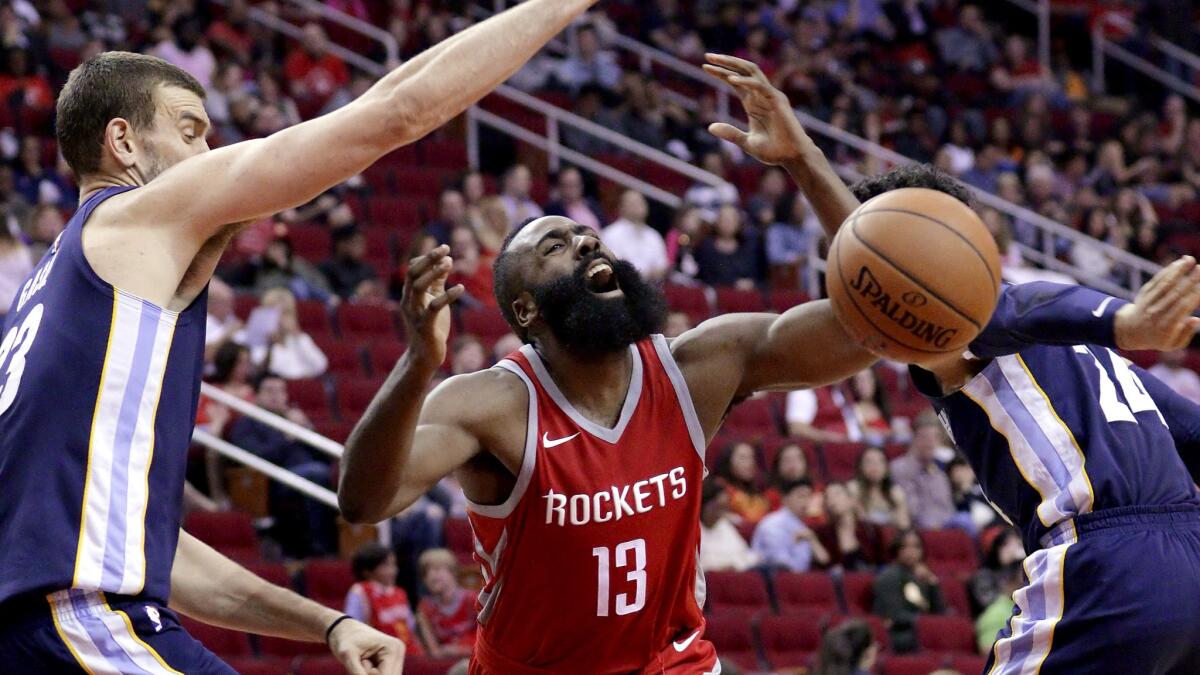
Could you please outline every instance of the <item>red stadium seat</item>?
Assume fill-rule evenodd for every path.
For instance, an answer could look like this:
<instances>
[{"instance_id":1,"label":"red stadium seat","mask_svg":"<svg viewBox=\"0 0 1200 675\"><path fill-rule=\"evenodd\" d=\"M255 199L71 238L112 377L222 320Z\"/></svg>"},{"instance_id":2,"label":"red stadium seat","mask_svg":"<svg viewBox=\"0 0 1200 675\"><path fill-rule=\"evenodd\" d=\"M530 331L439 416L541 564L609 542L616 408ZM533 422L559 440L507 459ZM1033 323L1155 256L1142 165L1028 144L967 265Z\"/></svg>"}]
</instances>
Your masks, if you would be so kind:
<instances>
[{"instance_id":1,"label":"red stadium seat","mask_svg":"<svg viewBox=\"0 0 1200 675\"><path fill-rule=\"evenodd\" d=\"M460 518L447 518L444 522L444 535L446 547L456 555L460 564L468 565L473 563L472 555L475 547L473 531L468 520Z\"/></svg>"},{"instance_id":2,"label":"red stadium seat","mask_svg":"<svg viewBox=\"0 0 1200 675\"><path fill-rule=\"evenodd\" d=\"M244 657L232 658L227 661L228 665L241 675L291 675L290 659L269 656L264 658Z\"/></svg>"},{"instance_id":3,"label":"red stadium seat","mask_svg":"<svg viewBox=\"0 0 1200 675\"><path fill-rule=\"evenodd\" d=\"M827 612L835 612L839 609L836 591L831 575L824 572L811 572L803 573L781 572L776 574L774 581L775 593L781 613L822 611Z\"/></svg>"},{"instance_id":4,"label":"red stadium seat","mask_svg":"<svg viewBox=\"0 0 1200 675\"><path fill-rule=\"evenodd\" d=\"M310 334L314 339L320 336L326 336L332 334L332 326L328 307L323 302L316 300L299 300L297 304L298 321L302 330Z\"/></svg>"},{"instance_id":5,"label":"red stadium seat","mask_svg":"<svg viewBox=\"0 0 1200 675\"><path fill-rule=\"evenodd\" d=\"M370 378L343 378L339 379L336 389L339 412L343 418L356 418L364 411L381 387L384 381L384 377L372 377Z\"/></svg>"},{"instance_id":6,"label":"red stadium seat","mask_svg":"<svg viewBox=\"0 0 1200 675\"><path fill-rule=\"evenodd\" d=\"M787 669L807 666L812 656L820 649L821 633L819 625L809 619L791 616L768 616L763 618L759 625L759 635L768 662L773 669Z\"/></svg>"},{"instance_id":7,"label":"red stadium seat","mask_svg":"<svg viewBox=\"0 0 1200 675\"><path fill-rule=\"evenodd\" d=\"M367 349L371 372L377 376L384 376L389 373L403 355L406 347L404 342L397 340L378 340L368 345Z\"/></svg>"},{"instance_id":8,"label":"red stadium seat","mask_svg":"<svg viewBox=\"0 0 1200 675\"><path fill-rule=\"evenodd\" d=\"M331 656L318 656L314 657L304 658L295 669L296 675L344 675L345 669L335 657ZM408 670L407 665L408 658L406 658L406 671Z\"/></svg>"},{"instance_id":9,"label":"red stadium seat","mask_svg":"<svg viewBox=\"0 0 1200 675\"><path fill-rule=\"evenodd\" d=\"M307 596L330 607L342 607L347 593L355 581L349 562L344 560L310 560L306 565L303 571L304 588Z\"/></svg>"},{"instance_id":10,"label":"red stadium seat","mask_svg":"<svg viewBox=\"0 0 1200 675\"><path fill-rule=\"evenodd\" d=\"M750 435L764 436L777 434L779 430L769 398L750 398L733 407L724 421L723 427L731 432Z\"/></svg>"},{"instance_id":11,"label":"red stadium seat","mask_svg":"<svg viewBox=\"0 0 1200 675\"><path fill-rule=\"evenodd\" d=\"M884 620L880 617L874 615L862 614L864 615L854 614L849 616L838 618L830 622L829 628L834 629L848 621L861 621L867 624L870 628L875 640L880 646L880 651L885 653L890 651L890 638L887 626Z\"/></svg>"},{"instance_id":12,"label":"red stadium seat","mask_svg":"<svg viewBox=\"0 0 1200 675\"><path fill-rule=\"evenodd\" d=\"M330 257L332 251L330 231L324 225L298 224L289 226L287 238L293 249L293 254L315 263L325 260Z\"/></svg>"},{"instance_id":13,"label":"red stadium seat","mask_svg":"<svg viewBox=\"0 0 1200 675\"><path fill-rule=\"evenodd\" d=\"M339 443L345 443L349 435L353 428L358 416L357 415L352 418L341 420L328 419L315 422L315 426L317 433Z\"/></svg>"},{"instance_id":14,"label":"red stadium seat","mask_svg":"<svg viewBox=\"0 0 1200 675\"><path fill-rule=\"evenodd\" d=\"M317 345L329 360L329 373L340 374L355 376L364 374L364 363L361 345L354 341L325 336L319 339L314 339Z\"/></svg>"},{"instance_id":15,"label":"red stadium seat","mask_svg":"<svg viewBox=\"0 0 1200 675\"><path fill-rule=\"evenodd\" d=\"M385 277L394 265L395 259L394 243L395 245L395 232L391 229L372 227L367 227L361 229L366 239L367 257L381 277Z\"/></svg>"},{"instance_id":16,"label":"red stadium seat","mask_svg":"<svg viewBox=\"0 0 1200 675\"><path fill-rule=\"evenodd\" d=\"M698 287L667 284L664 288L665 297L671 310L686 313L694 324L711 317L711 309L704 289Z\"/></svg>"},{"instance_id":17,"label":"red stadium seat","mask_svg":"<svg viewBox=\"0 0 1200 675\"><path fill-rule=\"evenodd\" d=\"M436 198L441 191L449 182L445 178L443 172L424 167L397 167L394 172L397 191L403 197Z\"/></svg>"},{"instance_id":18,"label":"red stadium seat","mask_svg":"<svg viewBox=\"0 0 1200 675\"><path fill-rule=\"evenodd\" d=\"M944 602L948 611L957 616L966 617L971 617L970 603L966 586L962 577L947 575L939 579L939 585Z\"/></svg>"},{"instance_id":19,"label":"red stadium seat","mask_svg":"<svg viewBox=\"0 0 1200 675\"><path fill-rule=\"evenodd\" d=\"M261 653L265 656L289 659L299 656L323 656L329 653L329 648L324 643L316 642L303 642L268 636L256 636Z\"/></svg>"},{"instance_id":20,"label":"red stadium seat","mask_svg":"<svg viewBox=\"0 0 1200 675\"><path fill-rule=\"evenodd\" d=\"M704 637L713 643L722 659L729 659L742 668L748 670L758 670L758 660L750 623L742 613L734 612L732 613L713 613L707 619Z\"/></svg>"},{"instance_id":21,"label":"red stadium seat","mask_svg":"<svg viewBox=\"0 0 1200 675\"><path fill-rule=\"evenodd\" d=\"M843 597L848 611L854 614L870 614L873 610L873 585L875 578L873 574L868 572L848 572L843 575L841 582Z\"/></svg>"},{"instance_id":22,"label":"red stadium seat","mask_svg":"<svg viewBox=\"0 0 1200 675\"><path fill-rule=\"evenodd\" d=\"M292 577L284 565L277 563L258 563L246 567L253 573L274 585L286 588L292 588Z\"/></svg>"},{"instance_id":23,"label":"red stadium seat","mask_svg":"<svg viewBox=\"0 0 1200 675\"><path fill-rule=\"evenodd\" d=\"M289 402L301 408L310 418L321 418L328 417L330 410L325 380L318 378L300 380L291 380L287 382Z\"/></svg>"},{"instance_id":24,"label":"red stadium seat","mask_svg":"<svg viewBox=\"0 0 1200 675\"><path fill-rule=\"evenodd\" d=\"M766 305L760 292L756 290L746 290L724 287L715 288L717 309L718 313L745 312L761 312L766 310Z\"/></svg>"},{"instance_id":25,"label":"red stadium seat","mask_svg":"<svg viewBox=\"0 0 1200 675\"><path fill-rule=\"evenodd\" d=\"M341 333L347 340L360 341L369 339L390 338L396 336L395 317L388 308L377 305L363 305L344 303L338 307L338 322Z\"/></svg>"},{"instance_id":26,"label":"red stadium seat","mask_svg":"<svg viewBox=\"0 0 1200 675\"><path fill-rule=\"evenodd\" d=\"M499 310L485 307L479 307L463 310L459 316L460 327L463 333L474 335L484 341L494 342L497 338L504 336L512 331Z\"/></svg>"},{"instance_id":27,"label":"red stadium seat","mask_svg":"<svg viewBox=\"0 0 1200 675\"><path fill-rule=\"evenodd\" d=\"M194 511L187 515L184 522L184 529L194 536L225 555L242 564L261 562L261 553L251 517L244 513L232 511L210 513Z\"/></svg>"},{"instance_id":28,"label":"red stadium seat","mask_svg":"<svg viewBox=\"0 0 1200 675\"><path fill-rule=\"evenodd\" d=\"M977 652L976 638L973 623L969 618L954 616L922 615L917 618L917 631L918 641L922 648L934 652L950 652L974 656Z\"/></svg>"},{"instance_id":29,"label":"red stadium seat","mask_svg":"<svg viewBox=\"0 0 1200 675\"><path fill-rule=\"evenodd\" d=\"M775 312L782 313L796 306L808 301L810 299L808 295L800 291L781 289L775 289L768 292L768 310Z\"/></svg>"},{"instance_id":30,"label":"red stadium seat","mask_svg":"<svg viewBox=\"0 0 1200 675\"><path fill-rule=\"evenodd\" d=\"M397 230L411 231L420 227L422 222L421 199L375 195L368 198L367 203L367 223L377 227Z\"/></svg>"},{"instance_id":31,"label":"red stadium seat","mask_svg":"<svg viewBox=\"0 0 1200 675\"><path fill-rule=\"evenodd\" d=\"M942 530L926 530L921 532L926 554L926 561L931 570L940 576L970 573L978 567L978 557L975 543L965 531L958 529L944 529Z\"/></svg>"},{"instance_id":32,"label":"red stadium seat","mask_svg":"<svg viewBox=\"0 0 1200 675\"><path fill-rule=\"evenodd\" d=\"M442 169L450 169L459 171L467 165L467 151L466 144L459 140L449 139L442 140L436 139L427 139L418 144L422 159L422 165Z\"/></svg>"},{"instance_id":33,"label":"red stadium seat","mask_svg":"<svg viewBox=\"0 0 1200 675\"><path fill-rule=\"evenodd\" d=\"M404 664L404 675L444 675L461 659L455 658L439 658L427 656L406 656Z\"/></svg>"},{"instance_id":34,"label":"red stadium seat","mask_svg":"<svg viewBox=\"0 0 1200 675\"><path fill-rule=\"evenodd\" d=\"M235 297L235 303L234 310L235 314L240 320L245 321L249 316L253 309L259 305L259 301L256 295L250 294L237 294Z\"/></svg>"},{"instance_id":35,"label":"red stadium seat","mask_svg":"<svg viewBox=\"0 0 1200 675\"><path fill-rule=\"evenodd\" d=\"M932 655L910 655L906 656L889 656L883 661L881 671L883 675L929 675L940 668L944 661L944 657Z\"/></svg>"},{"instance_id":36,"label":"red stadium seat","mask_svg":"<svg viewBox=\"0 0 1200 675\"><path fill-rule=\"evenodd\" d=\"M951 661L951 667L956 670L965 675L971 675L983 673L986 666L987 661L986 657L978 656L955 655Z\"/></svg>"},{"instance_id":37,"label":"red stadium seat","mask_svg":"<svg viewBox=\"0 0 1200 675\"><path fill-rule=\"evenodd\" d=\"M831 442L821 444L821 453L824 460L825 476L830 481L845 481L855 477L858 457L866 447L863 443L849 442L839 443Z\"/></svg>"},{"instance_id":38,"label":"red stadium seat","mask_svg":"<svg viewBox=\"0 0 1200 675\"><path fill-rule=\"evenodd\" d=\"M180 623L188 633L215 654L223 659L238 657L249 657L252 653L248 637L245 633L209 625L181 616Z\"/></svg>"},{"instance_id":39,"label":"red stadium seat","mask_svg":"<svg viewBox=\"0 0 1200 675\"><path fill-rule=\"evenodd\" d=\"M707 600L708 609L711 613L736 614L747 620L754 615L770 608L770 603L766 585L763 576L754 570L745 572L711 572L706 574Z\"/></svg>"}]
</instances>

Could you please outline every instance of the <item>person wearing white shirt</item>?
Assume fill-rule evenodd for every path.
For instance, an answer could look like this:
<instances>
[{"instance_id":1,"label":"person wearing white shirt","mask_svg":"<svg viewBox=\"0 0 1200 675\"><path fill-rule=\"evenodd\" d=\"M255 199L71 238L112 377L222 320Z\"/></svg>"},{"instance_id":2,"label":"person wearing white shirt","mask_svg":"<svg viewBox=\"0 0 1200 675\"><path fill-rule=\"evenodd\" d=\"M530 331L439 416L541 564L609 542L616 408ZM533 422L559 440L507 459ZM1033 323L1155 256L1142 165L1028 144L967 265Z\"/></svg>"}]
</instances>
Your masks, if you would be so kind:
<instances>
[{"instance_id":1,"label":"person wearing white shirt","mask_svg":"<svg viewBox=\"0 0 1200 675\"><path fill-rule=\"evenodd\" d=\"M500 197L509 216L510 228L515 226L531 218L540 218L544 213L541 207L531 199L532 178L529 168L522 164L516 164L508 170L504 177L503 186L503 191Z\"/></svg>"},{"instance_id":2,"label":"person wearing white shirt","mask_svg":"<svg viewBox=\"0 0 1200 675\"><path fill-rule=\"evenodd\" d=\"M685 203L700 209L702 217L705 222L712 223L716 220L718 210L724 205L733 205L739 203L739 194L737 188L728 181L715 186L704 183L697 183L688 189L684 196ZM725 180L726 175L723 158L720 152L712 151L703 156L701 163L703 169Z\"/></svg>"},{"instance_id":3,"label":"person wearing white shirt","mask_svg":"<svg viewBox=\"0 0 1200 675\"><path fill-rule=\"evenodd\" d=\"M14 228L0 220L0 324L2 324L3 317L16 297L20 289L33 270L35 262L29 249L15 236Z\"/></svg>"},{"instance_id":4,"label":"person wearing white shirt","mask_svg":"<svg viewBox=\"0 0 1200 675\"><path fill-rule=\"evenodd\" d=\"M322 375L328 367L328 359L308 334L304 333L299 326L295 298L288 289L276 288L268 291L264 294L262 303L264 307L280 307L278 329L271 335L269 344L252 346L251 351L252 360L266 371L287 379L306 379Z\"/></svg>"},{"instance_id":5,"label":"person wearing white shirt","mask_svg":"<svg viewBox=\"0 0 1200 675\"><path fill-rule=\"evenodd\" d=\"M1160 361L1147 371L1159 379L1178 394L1200 405L1200 375L1185 366L1186 348L1162 353Z\"/></svg>"},{"instance_id":6,"label":"person wearing white shirt","mask_svg":"<svg viewBox=\"0 0 1200 675\"><path fill-rule=\"evenodd\" d=\"M638 191L628 190L622 194L620 202L620 218L602 230L600 234L601 239L617 258L630 262L647 280L656 281L662 279L670 268L664 239L661 234L647 224L648 206L644 197Z\"/></svg>"},{"instance_id":7,"label":"person wearing white shirt","mask_svg":"<svg viewBox=\"0 0 1200 675\"><path fill-rule=\"evenodd\" d=\"M703 571L744 571L757 565L759 561L758 555L754 553L727 515L729 507L729 496L723 482L718 479L706 479L702 487L702 509L700 518L701 534L700 557L699 563Z\"/></svg>"}]
</instances>

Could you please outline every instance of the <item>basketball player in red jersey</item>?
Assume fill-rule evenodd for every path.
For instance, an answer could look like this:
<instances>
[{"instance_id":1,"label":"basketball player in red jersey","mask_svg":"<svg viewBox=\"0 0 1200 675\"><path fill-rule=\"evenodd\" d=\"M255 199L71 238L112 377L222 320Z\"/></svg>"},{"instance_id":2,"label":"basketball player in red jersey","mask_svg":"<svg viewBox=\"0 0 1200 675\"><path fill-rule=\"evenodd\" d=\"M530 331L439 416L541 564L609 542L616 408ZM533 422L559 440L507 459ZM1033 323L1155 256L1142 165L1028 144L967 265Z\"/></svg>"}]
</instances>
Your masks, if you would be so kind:
<instances>
[{"instance_id":1,"label":"basketball player in red jersey","mask_svg":"<svg viewBox=\"0 0 1200 675\"><path fill-rule=\"evenodd\" d=\"M452 377L426 396L430 381L445 356L450 319L447 307L461 289L443 287L452 265L444 245L411 263L402 305L410 345L348 440L338 495L344 515L352 521L378 521L399 513L448 473L456 472L469 501L477 557L486 583L478 602L480 628L471 673L720 673L715 649L703 637L704 582L697 565L703 451L733 403L759 390L808 387L839 381L869 365L875 358L853 345L825 301L807 303L782 314L733 314L715 318L671 341L656 334L666 310L661 293L641 279L630 263L615 259L592 230L566 218L550 216L531 221L509 235L495 264L495 294L506 319L526 345L489 370Z\"/></svg>"}]
</instances>

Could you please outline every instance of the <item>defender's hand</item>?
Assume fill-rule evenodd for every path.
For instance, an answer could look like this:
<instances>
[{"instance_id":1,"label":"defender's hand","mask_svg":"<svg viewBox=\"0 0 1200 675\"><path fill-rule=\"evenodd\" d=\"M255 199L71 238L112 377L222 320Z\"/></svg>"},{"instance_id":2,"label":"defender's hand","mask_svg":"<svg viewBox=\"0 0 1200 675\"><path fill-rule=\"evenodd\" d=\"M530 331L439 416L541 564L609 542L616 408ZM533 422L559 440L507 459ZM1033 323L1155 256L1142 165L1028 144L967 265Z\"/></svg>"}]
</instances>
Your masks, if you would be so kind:
<instances>
[{"instance_id":1,"label":"defender's hand","mask_svg":"<svg viewBox=\"0 0 1200 675\"><path fill-rule=\"evenodd\" d=\"M732 56L706 53L708 63L703 66L704 70L732 87L740 99L749 118L749 132L724 123L715 123L709 126L710 133L719 138L733 143L762 163L770 165L781 165L801 159L804 148L812 144L796 117L785 94L773 86L758 66L752 62Z\"/></svg>"},{"instance_id":2,"label":"defender's hand","mask_svg":"<svg viewBox=\"0 0 1200 675\"><path fill-rule=\"evenodd\" d=\"M329 645L333 654L344 667L350 675L401 675L405 650L404 644L400 640L386 635L355 620L345 620L335 627L329 639Z\"/></svg>"},{"instance_id":3,"label":"defender's hand","mask_svg":"<svg viewBox=\"0 0 1200 675\"><path fill-rule=\"evenodd\" d=\"M445 282L453 266L448 246L441 245L424 255L412 260L407 273L401 303L401 310L410 346L416 356L434 367L440 366L445 359L451 318L448 306L460 297L465 290L461 284L446 290Z\"/></svg>"},{"instance_id":4,"label":"defender's hand","mask_svg":"<svg viewBox=\"0 0 1200 675\"><path fill-rule=\"evenodd\" d=\"M1139 290L1134 302L1119 309L1115 315L1114 332L1117 346L1123 349L1169 351L1187 346L1200 326L1200 319L1192 315L1200 308L1200 268L1193 257L1186 255L1160 271Z\"/></svg>"}]
</instances>

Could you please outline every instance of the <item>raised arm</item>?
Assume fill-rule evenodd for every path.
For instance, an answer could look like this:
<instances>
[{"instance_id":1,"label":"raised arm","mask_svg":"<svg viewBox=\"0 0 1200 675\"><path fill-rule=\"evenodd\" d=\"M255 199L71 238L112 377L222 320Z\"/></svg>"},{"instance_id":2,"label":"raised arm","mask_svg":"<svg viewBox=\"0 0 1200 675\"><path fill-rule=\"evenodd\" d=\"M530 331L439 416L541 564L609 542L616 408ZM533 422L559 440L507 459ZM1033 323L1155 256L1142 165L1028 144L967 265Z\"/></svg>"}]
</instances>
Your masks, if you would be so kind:
<instances>
[{"instance_id":1,"label":"raised arm","mask_svg":"<svg viewBox=\"0 0 1200 675\"><path fill-rule=\"evenodd\" d=\"M415 141L453 118L504 81L575 17L596 0L529 0L455 35L386 75L360 98L335 112L281 131L269 137L228 146L183 161L126 198L137 205L128 212L157 227L174 223L198 245L228 224L259 218L307 202L322 192L356 174L393 149ZM199 188L214 198L196 199Z\"/></svg>"},{"instance_id":2,"label":"raised arm","mask_svg":"<svg viewBox=\"0 0 1200 675\"><path fill-rule=\"evenodd\" d=\"M733 88L741 100L749 119L749 130L744 132L727 123L714 123L708 130L717 137L735 144L763 163L784 168L809 200L828 237L832 238L841 224L860 204L829 163L822 152L805 132L790 105L786 95L774 87L756 64L736 57L708 53L705 70Z\"/></svg>"},{"instance_id":3,"label":"raised arm","mask_svg":"<svg viewBox=\"0 0 1200 675\"><path fill-rule=\"evenodd\" d=\"M181 531L171 575L170 609L205 623L235 630L308 642L325 642L328 630L341 614L291 591L268 583L185 532ZM328 636L328 643L333 654L350 673L364 675L368 672L399 675L404 655L404 644L357 621L341 621Z\"/></svg>"}]
</instances>

